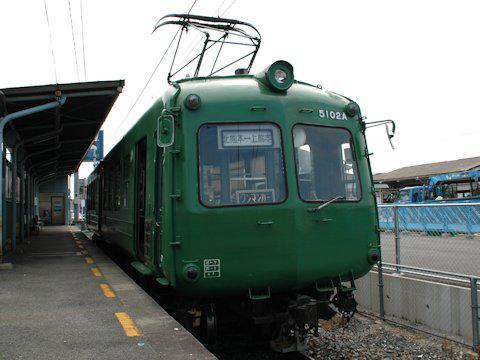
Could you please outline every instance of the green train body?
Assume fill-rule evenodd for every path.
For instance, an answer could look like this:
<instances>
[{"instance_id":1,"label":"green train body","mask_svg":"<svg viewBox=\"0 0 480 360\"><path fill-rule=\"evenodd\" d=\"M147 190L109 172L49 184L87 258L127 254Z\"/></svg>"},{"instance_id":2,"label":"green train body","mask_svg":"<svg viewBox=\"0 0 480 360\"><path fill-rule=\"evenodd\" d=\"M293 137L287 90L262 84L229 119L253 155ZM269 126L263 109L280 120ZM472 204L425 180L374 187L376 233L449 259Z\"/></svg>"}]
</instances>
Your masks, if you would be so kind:
<instances>
[{"instance_id":1,"label":"green train body","mask_svg":"<svg viewBox=\"0 0 480 360\"><path fill-rule=\"evenodd\" d=\"M277 296L311 294L351 293L354 288L354 280L366 274L379 258L379 235L377 229L377 213L367 147L364 134L365 126L358 106L349 99L296 80L287 90L279 91L268 85L268 73L244 75L184 79L174 83L110 152L89 178L87 223L99 236L128 253L138 270L192 299L209 299L235 296L253 301L273 299ZM173 129L163 129L161 119L167 117L174 122L174 141L171 146L159 147L157 143L157 126L160 137Z\"/></svg>"}]
</instances>

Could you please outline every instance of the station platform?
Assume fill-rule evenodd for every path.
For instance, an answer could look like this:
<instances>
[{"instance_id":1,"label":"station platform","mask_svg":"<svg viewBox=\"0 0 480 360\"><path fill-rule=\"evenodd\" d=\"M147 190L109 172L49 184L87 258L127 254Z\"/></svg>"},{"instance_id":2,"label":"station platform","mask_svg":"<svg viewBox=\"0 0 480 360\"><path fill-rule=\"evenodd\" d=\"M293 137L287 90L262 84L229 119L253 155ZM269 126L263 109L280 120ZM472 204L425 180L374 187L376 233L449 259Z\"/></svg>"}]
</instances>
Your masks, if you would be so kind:
<instances>
[{"instance_id":1,"label":"station platform","mask_svg":"<svg viewBox=\"0 0 480 360\"><path fill-rule=\"evenodd\" d=\"M159 359L216 359L209 351L167 313L96 246L90 242L76 226L49 226L42 229L39 235L32 237L21 254L11 255L9 259L13 265L12 269L0 270L0 359Z\"/></svg>"}]
</instances>

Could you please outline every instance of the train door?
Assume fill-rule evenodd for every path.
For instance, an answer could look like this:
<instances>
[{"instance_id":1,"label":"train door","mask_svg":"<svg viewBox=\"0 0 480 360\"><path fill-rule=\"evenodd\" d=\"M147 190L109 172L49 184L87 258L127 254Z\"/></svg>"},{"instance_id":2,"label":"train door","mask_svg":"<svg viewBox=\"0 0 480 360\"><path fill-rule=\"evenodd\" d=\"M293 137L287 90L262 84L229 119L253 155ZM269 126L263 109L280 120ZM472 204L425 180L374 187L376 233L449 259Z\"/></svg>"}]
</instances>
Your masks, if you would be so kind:
<instances>
[{"instance_id":1,"label":"train door","mask_svg":"<svg viewBox=\"0 0 480 360\"><path fill-rule=\"evenodd\" d=\"M100 178L95 181L95 191L97 192L95 208L97 209L97 230L100 234L102 230L102 219L103 213L102 209L103 199L103 178L104 180L103 172L100 173Z\"/></svg>"},{"instance_id":2,"label":"train door","mask_svg":"<svg viewBox=\"0 0 480 360\"><path fill-rule=\"evenodd\" d=\"M161 243L162 215L162 195L163 173L163 148L156 146L155 173L155 223L156 245L156 255L157 263L162 251L161 247ZM156 139L156 135L155 133L154 139Z\"/></svg>"},{"instance_id":3,"label":"train door","mask_svg":"<svg viewBox=\"0 0 480 360\"><path fill-rule=\"evenodd\" d=\"M136 184L135 188L136 192L135 217L136 241L136 254L139 260L144 261L145 259L145 227L146 205L146 150L147 140L145 138L136 144L136 173L135 180Z\"/></svg>"}]
</instances>

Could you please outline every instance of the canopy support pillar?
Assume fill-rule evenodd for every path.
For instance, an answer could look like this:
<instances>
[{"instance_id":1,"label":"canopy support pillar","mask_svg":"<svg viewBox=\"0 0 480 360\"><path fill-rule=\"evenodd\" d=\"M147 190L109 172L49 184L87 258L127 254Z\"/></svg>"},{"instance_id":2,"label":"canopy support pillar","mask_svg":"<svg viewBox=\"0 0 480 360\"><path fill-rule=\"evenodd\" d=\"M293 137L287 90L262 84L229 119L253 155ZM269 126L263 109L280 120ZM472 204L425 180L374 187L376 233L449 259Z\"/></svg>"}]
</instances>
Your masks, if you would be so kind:
<instances>
[{"instance_id":1,"label":"canopy support pillar","mask_svg":"<svg viewBox=\"0 0 480 360\"><path fill-rule=\"evenodd\" d=\"M16 112L6 115L0 118L0 157L5 165L5 159L4 142L3 138L5 125L11 121L19 118L62 106L65 102L66 98L63 96L52 102ZM3 245L6 238L6 230L4 216L6 212L5 205L5 195L3 179L3 166L0 166L0 189L2 189L1 193L1 202L3 206L0 206L0 231L1 235L0 244L0 264L3 260ZM14 193L13 196L13 200L12 204L16 201ZM13 245L13 238L12 243Z\"/></svg>"}]
</instances>

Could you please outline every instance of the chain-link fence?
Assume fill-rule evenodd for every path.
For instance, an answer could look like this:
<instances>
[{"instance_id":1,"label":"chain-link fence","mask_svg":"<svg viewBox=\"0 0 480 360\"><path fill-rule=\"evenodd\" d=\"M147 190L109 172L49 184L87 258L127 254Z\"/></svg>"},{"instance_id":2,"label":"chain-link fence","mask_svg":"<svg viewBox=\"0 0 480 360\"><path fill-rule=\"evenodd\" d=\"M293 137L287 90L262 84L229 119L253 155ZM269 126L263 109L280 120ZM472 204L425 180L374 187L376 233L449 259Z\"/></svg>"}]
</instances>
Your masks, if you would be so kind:
<instances>
[{"instance_id":1,"label":"chain-link fence","mask_svg":"<svg viewBox=\"0 0 480 360\"><path fill-rule=\"evenodd\" d=\"M478 284L480 277L480 203L441 203L439 204L405 204L379 205L379 220L382 249L382 264L378 269L378 279L371 281L378 281L378 310L381 316L392 316L433 330L437 333L456 336L473 345L476 351L479 346L479 333Z\"/></svg>"},{"instance_id":2,"label":"chain-link fence","mask_svg":"<svg viewBox=\"0 0 480 360\"><path fill-rule=\"evenodd\" d=\"M466 203L459 203L455 204L426 204L404 205L379 205L379 220L381 235L383 262L386 262L470 275L480 276L480 204Z\"/></svg>"}]
</instances>

